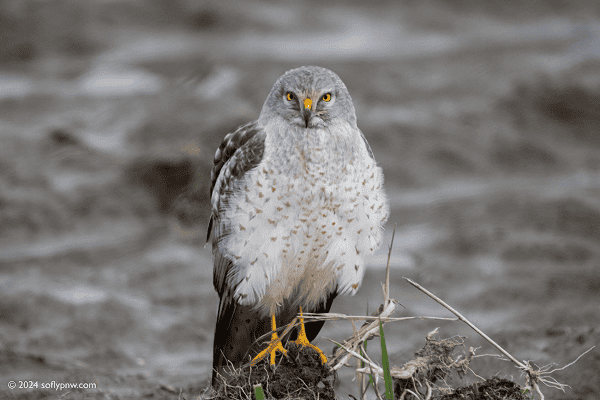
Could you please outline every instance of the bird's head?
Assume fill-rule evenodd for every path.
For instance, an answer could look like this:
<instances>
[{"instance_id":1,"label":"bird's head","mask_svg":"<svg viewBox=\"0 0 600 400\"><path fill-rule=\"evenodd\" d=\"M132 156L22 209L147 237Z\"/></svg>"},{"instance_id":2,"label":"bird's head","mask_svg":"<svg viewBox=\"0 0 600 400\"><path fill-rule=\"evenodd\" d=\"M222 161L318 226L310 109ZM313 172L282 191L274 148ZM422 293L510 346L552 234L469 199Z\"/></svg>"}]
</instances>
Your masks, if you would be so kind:
<instances>
[{"instance_id":1,"label":"bird's head","mask_svg":"<svg viewBox=\"0 0 600 400\"><path fill-rule=\"evenodd\" d=\"M345 85L335 73L325 68L314 66L305 66L288 71L276 81L263 107L261 117L270 118L282 118L286 123L303 128L326 128L333 122L340 119L356 127L355 111L351 98Z\"/></svg>"}]
</instances>

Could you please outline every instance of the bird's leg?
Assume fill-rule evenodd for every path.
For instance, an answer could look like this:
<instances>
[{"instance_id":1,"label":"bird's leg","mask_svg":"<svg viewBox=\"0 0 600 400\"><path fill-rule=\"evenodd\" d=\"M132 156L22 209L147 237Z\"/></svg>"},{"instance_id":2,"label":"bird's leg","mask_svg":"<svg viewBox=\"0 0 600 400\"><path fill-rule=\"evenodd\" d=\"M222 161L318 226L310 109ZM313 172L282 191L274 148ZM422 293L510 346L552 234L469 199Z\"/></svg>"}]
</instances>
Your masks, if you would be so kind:
<instances>
[{"instance_id":1,"label":"bird's leg","mask_svg":"<svg viewBox=\"0 0 600 400\"><path fill-rule=\"evenodd\" d=\"M300 324L300 331L297 338L295 342L298 345L305 347L309 347L313 349L318 353L323 364L327 363L327 359L324 353L316 346L310 343L306 335L302 310L302 307L300 307L300 318L299 316Z\"/></svg>"},{"instance_id":2,"label":"bird's leg","mask_svg":"<svg viewBox=\"0 0 600 400\"><path fill-rule=\"evenodd\" d=\"M262 351L252 360L251 365L255 365L261 360L268 354L270 355L270 365L274 366L276 353L278 351L287 356L287 350L284 349L280 339L279 340L278 335L276 329L276 322L275 315L271 313L271 324L273 333L272 334L271 340L267 348Z\"/></svg>"}]
</instances>

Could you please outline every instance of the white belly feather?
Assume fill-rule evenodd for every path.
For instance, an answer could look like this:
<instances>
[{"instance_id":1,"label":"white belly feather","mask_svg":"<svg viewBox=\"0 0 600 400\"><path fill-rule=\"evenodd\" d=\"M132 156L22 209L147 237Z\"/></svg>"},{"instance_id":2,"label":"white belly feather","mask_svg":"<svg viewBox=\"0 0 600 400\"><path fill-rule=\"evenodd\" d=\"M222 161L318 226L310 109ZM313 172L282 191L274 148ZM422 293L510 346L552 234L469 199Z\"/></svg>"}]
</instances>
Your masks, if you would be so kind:
<instances>
[{"instance_id":1,"label":"white belly feather","mask_svg":"<svg viewBox=\"0 0 600 400\"><path fill-rule=\"evenodd\" d=\"M367 154L345 165L328 164L327 153L319 160L319 149L311 149L311 163L299 162L297 168L291 170L275 156L274 152L237 182L222 212L222 231L230 233L220 239L219 248L235 264L227 278L231 288L235 287L234 299L243 305L257 305L265 315L276 311L279 305L295 293L295 302L307 308L313 308L322 303L325 296L335 290L342 294L356 294L364 275L364 256L373 253L379 246L383 236L382 227L388 215L388 206L382 186L383 178L381 170Z\"/></svg>"}]
</instances>

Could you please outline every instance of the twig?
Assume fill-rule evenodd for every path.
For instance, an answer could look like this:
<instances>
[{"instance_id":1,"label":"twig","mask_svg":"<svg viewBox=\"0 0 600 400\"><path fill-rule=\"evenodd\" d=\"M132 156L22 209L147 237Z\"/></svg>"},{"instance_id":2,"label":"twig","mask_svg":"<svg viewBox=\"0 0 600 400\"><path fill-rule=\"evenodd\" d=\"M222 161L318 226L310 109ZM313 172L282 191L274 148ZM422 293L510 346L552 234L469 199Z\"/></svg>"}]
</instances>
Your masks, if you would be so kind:
<instances>
[{"instance_id":1,"label":"twig","mask_svg":"<svg viewBox=\"0 0 600 400\"><path fill-rule=\"evenodd\" d=\"M433 391L428 381L426 380L425 379L425 383L427 387L428 388L427 393L425 400L431 400L433 393Z\"/></svg>"},{"instance_id":2,"label":"twig","mask_svg":"<svg viewBox=\"0 0 600 400\"><path fill-rule=\"evenodd\" d=\"M386 277L385 286L383 287L384 297L384 305L388 305L387 304L390 300L389 296L390 290L389 291L390 285L390 265L391 255L394 241L396 225L395 223L391 240L389 247L387 263L386 268Z\"/></svg>"},{"instance_id":3,"label":"twig","mask_svg":"<svg viewBox=\"0 0 600 400\"><path fill-rule=\"evenodd\" d=\"M329 338L327 339L340 347L358 359L362 361L366 364L372 369L373 369L375 373L383 376L383 369L377 365L373 362L367 359L354 351L339 343ZM370 373L365 367L357 370L357 372L366 373Z\"/></svg>"},{"instance_id":4,"label":"twig","mask_svg":"<svg viewBox=\"0 0 600 400\"><path fill-rule=\"evenodd\" d=\"M483 332L452 307L420 285L408 278L404 278L407 282L414 286L426 294L447 309L457 316L459 319L465 323L505 355L512 361L520 368L527 371L527 366L520 362L504 349L490 338Z\"/></svg>"},{"instance_id":5,"label":"twig","mask_svg":"<svg viewBox=\"0 0 600 400\"><path fill-rule=\"evenodd\" d=\"M410 393L418 399L421 399L421 396L413 391L409 389L405 389L406 391L406 392Z\"/></svg>"},{"instance_id":6,"label":"twig","mask_svg":"<svg viewBox=\"0 0 600 400\"><path fill-rule=\"evenodd\" d=\"M352 338L346 341L347 347L355 351L361 343L370 338L378 335L379 329L379 319L374 318L374 320L368 324L361 327L358 332L353 335ZM351 356L348 352L342 356L335 356L329 361L329 365L335 370L339 369L343 364L344 366ZM390 300L389 302L380 313L382 320L388 317L395 311L395 302ZM340 357L336 364L333 363Z\"/></svg>"},{"instance_id":7,"label":"twig","mask_svg":"<svg viewBox=\"0 0 600 400\"><path fill-rule=\"evenodd\" d=\"M340 319L353 321L366 320L380 320L384 322L401 321L411 320L418 319L425 319L449 321L455 321L459 320L458 318L448 317L434 317L424 316L402 317L390 317L368 316L349 316L344 314L338 313L303 313L305 320L321 321L342 320Z\"/></svg>"},{"instance_id":8,"label":"twig","mask_svg":"<svg viewBox=\"0 0 600 400\"><path fill-rule=\"evenodd\" d=\"M471 371L472 374L482 381L485 381L486 379L480 376L477 373L476 374L474 370L469 367L468 366L468 370Z\"/></svg>"}]
</instances>

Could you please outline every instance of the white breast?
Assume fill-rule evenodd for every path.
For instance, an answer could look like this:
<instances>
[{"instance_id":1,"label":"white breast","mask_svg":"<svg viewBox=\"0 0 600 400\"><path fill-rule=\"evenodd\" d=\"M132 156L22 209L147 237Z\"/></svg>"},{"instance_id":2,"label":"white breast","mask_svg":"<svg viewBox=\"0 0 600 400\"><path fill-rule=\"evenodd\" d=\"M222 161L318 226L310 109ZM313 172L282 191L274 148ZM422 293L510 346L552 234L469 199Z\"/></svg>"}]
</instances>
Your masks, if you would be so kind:
<instances>
[{"instance_id":1,"label":"white breast","mask_svg":"<svg viewBox=\"0 0 600 400\"><path fill-rule=\"evenodd\" d=\"M238 181L226 201L220 218L221 232L230 232L219 240L220 251L233 262L234 267L227 278L230 287L235 287L235 300L244 305L257 305L265 314L274 313L283 300L295 294L297 303L307 308L317 307L328 293L337 289L338 293L353 295L360 286L364 273L364 256L376 250L382 238L382 227L388 215L388 207L383 188L383 176L381 170L366 153L348 158L349 162L342 165L331 161L331 149L327 151L320 147L309 148L311 159L303 158L301 150L296 160L284 160L276 151L267 151L262 162Z\"/></svg>"}]
</instances>

